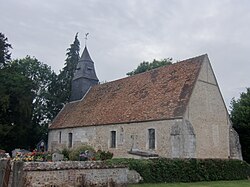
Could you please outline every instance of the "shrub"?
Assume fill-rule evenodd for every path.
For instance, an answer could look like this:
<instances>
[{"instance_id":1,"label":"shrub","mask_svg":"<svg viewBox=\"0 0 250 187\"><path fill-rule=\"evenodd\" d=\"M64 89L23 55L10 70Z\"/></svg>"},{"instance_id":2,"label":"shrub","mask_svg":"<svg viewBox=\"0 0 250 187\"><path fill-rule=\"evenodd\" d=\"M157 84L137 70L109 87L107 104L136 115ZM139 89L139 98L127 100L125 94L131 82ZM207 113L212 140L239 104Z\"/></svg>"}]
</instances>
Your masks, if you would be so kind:
<instances>
[{"instance_id":1,"label":"shrub","mask_svg":"<svg viewBox=\"0 0 250 187\"><path fill-rule=\"evenodd\" d=\"M113 155L114 154L108 151L107 152L99 150L98 150L96 154L95 155L96 160L103 160L112 159Z\"/></svg>"},{"instance_id":2,"label":"shrub","mask_svg":"<svg viewBox=\"0 0 250 187\"><path fill-rule=\"evenodd\" d=\"M130 159L114 159L106 161L107 164L116 165L123 164L121 165L126 165L131 169L136 170L143 178L145 183L168 182L186 182L205 181L228 180L233 180L248 179L250 175L250 165L243 161L237 160L208 159L172 159L161 158L157 159L144 160Z\"/></svg>"},{"instance_id":3,"label":"shrub","mask_svg":"<svg viewBox=\"0 0 250 187\"><path fill-rule=\"evenodd\" d=\"M59 152L64 155L64 159L66 160L70 160L69 159L70 150L69 149L65 147L66 148L64 148Z\"/></svg>"},{"instance_id":4,"label":"shrub","mask_svg":"<svg viewBox=\"0 0 250 187\"><path fill-rule=\"evenodd\" d=\"M69 156L69 160L75 161L80 160L80 154L85 153L87 150L88 152L88 159L90 159L94 158L95 151L94 148L88 145L82 145L80 146L75 148L70 151Z\"/></svg>"}]
</instances>

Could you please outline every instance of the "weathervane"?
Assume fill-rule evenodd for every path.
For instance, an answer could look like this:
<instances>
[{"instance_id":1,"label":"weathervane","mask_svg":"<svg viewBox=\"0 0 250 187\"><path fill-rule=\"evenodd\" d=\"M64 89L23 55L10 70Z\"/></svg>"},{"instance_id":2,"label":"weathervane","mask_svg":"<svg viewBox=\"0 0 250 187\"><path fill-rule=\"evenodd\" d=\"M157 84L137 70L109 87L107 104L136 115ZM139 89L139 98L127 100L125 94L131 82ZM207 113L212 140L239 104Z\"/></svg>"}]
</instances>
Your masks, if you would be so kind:
<instances>
[{"instance_id":1,"label":"weathervane","mask_svg":"<svg viewBox=\"0 0 250 187\"><path fill-rule=\"evenodd\" d=\"M90 33L86 33L85 36L85 47L87 43L87 39L89 38L87 38L89 34Z\"/></svg>"}]
</instances>

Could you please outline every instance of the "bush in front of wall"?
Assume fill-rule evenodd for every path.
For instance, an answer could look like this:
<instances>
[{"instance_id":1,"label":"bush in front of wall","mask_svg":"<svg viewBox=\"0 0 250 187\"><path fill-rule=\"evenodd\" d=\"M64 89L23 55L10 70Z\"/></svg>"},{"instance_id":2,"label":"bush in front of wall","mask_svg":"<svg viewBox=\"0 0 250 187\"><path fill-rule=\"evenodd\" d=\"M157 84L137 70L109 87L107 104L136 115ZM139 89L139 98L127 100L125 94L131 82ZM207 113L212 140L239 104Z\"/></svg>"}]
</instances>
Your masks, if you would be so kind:
<instances>
[{"instance_id":1,"label":"bush in front of wall","mask_svg":"<svg viewBox=\"0 0 250 187\"><path fill-rule=\"evenodd\" d=\"M77 161L82 160L80 161L90 160L94 159L95 152L94 148L88 145L82 145L80 146L79 146L71 150L70 149L69 156L69 160L73 161Z\"/></svg>"},{"instance_id":2,"label":"bush in front of wall","mask_svg":"<svg viewBox=\"0 0 250 187\"><path fill-rule=\"evenodd\" d=\"M65 160L69 160L69 158L70 150L68 148L64 147L61 151L59 151L62 155L63 153L64 159Z\"/></svg>"},{"instance_id":3,"label":"bush in front of wall","mask_svg":"<svg viewBox=\"0 0 250 187\"><path fill-rule=\"evenodd\" d=\"M250 176L250 165L243 161L238 160L234 160L212 159L174 159L160 158L158 159L141 160L137 159L113 159L106 161L108 164L115 165L120 165L118 164L126 165L132 170L136 170L142 177L146 183L169 182L185 182L206 181L229 180L237 180L248 179Z\"/></svg>"},{"instance_id":4,"label":"bush in front of wall","mask_svg":"<svg viewBox=\"0 0 250 187\"><path fill-rule=\"evenodd\" d=\"M112 159L113 157L113 153L112 153L108 151L107 152L105 151L98 150L95 155L96 160L100 160L104 161L102 160Z\"/></svg>"}]
</instances>

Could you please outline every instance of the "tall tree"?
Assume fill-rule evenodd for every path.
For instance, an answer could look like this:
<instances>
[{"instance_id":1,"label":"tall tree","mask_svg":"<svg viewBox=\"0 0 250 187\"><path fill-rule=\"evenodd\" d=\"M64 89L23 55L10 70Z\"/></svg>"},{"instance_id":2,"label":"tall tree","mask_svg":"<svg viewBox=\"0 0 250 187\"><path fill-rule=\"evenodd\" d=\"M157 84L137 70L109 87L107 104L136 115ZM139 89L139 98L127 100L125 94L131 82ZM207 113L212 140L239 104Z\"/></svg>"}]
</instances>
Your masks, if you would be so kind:
<instances>
[{"instance_id":1,"label":"tall tree","mask_svg":"<svg viewBox=\"0 0 250 187\"><path fill-rule=\"evenodd\" d=\"M172 58L166 58L168 59L159 60L155 60L155 59L151 62L144 61L138 65L138 67L134 70L130 72L129 72L125 75L131 76L137 74L157 68L165 65L169 65L172 64Z\"/></svg>"},{"instance_id":2,"label":"tall tree","mask_svg":"<svg viewBox=\"0 0 250 187\"><path fill-rule=\"evenodd\" d=\"M14 71L12 67L8 67L0 70L0 131L0 147L9 151L10 151L14 148L22 147L27 149L31 144L30 139L30 135L32 132L32 127L31 123L32 115L32 102L34 98L34 93L33 91L35 86L32 81L23 75L19 73Z\"/></svg>"},{"instance_id":3,"label":"tall tree","mask_svg":"<svg viewBox=\"0 0 250 187\"><path fill-rule=\"evenodd\" d=\"M76 33L74 41L67 50L65 63L63 68L60 72L58 76L54 76L54 78L51 84L48 89L51 94L50 97L51 97L50 104L53 108L54 109L50 111L53 119L57 114L68 101L69 101L71 93L71 84L77 64L79 60L80 44L79 40L78 39L78 33Z\"/></svg>"},{"instance_id":4,"label":"tall tree","mask_svg":"<svg viewBox=\"0 0 250 187\"><path fill-rule=\"evenodd\" d=\"M61 87L62 93L60 94L62 98L62 103L65 103L69 101L71 92L71 84L74 74L76 67L80 57L79 55L80 49L80 43L78 39L78 33L76 33L74 41L67 50L66 57L67 55L63 69L58 76L58 80L61 84Z\"/></svg>"},{"instance_id":5,"label":"tall tree","mask_svg":"<svg viewBox=\"0 0 250 187\"><path fill-rule=\"evenodd\" d=\"M10 151L10 150L18 147L27 148L31 148L42 138L47 139L46 135L48 123L52 120L53 106L50 105L51 101L50 93L48 88L52 83L52 79L56 77L55 74L48 65L42 63L33 57L26 56L25 58L12 61L5 67L1 69L0 80L0 120L1 127L0 130L1 141L0 146Z\"/></svg>"},{"instance_id":6,"label":"tall tree","mask_svg":"<svg viewBox=\"0 0 250 187\"><path fill-rule=\"evenodd\" d=\"M42 63L35 58L28 57L10 62L10 54L8 50L11 46L7 43L7 39L2 35L3 53L0 53L1 64L0 69L0 147L9 151L17 147L27 148L32 147L37 143L39 139L43 137L46 138L47 127L49 122L55 117L62 107L70 98L71 83L79 58L80 43L79 43L77 33L74 41L67 50L65 66L58 76L52 71L50 67Z\"/></svg>"},{"instance_id":7,"label":"tall tree","mask_svg":"<svg viewBox=\"0 0 250 187\"><path fill-rule=\"evenodd\" d=\"M67 79L68 77L70 84L73 77L76 67L80 57L79 55L80 49L80 43L78 39L78 33L76 33L74 41L67 50L66 56L67 56L65 64L65 67L63 69L63 73L64 71Z\"/></svg>"},{"instance_id":8,"label":"tall tree","mask_svg":"<svg viewBox=\"0 0 250 187\"><path fill-rule=\"evenodd\" d=\"M31 80L34 85L33 91L34 93L34 97L32 103L33 104L32 121L34 132L31 136L34 135L33 141L38 141L41 137L45 137L47 131L47 127L48 123L52 120L53 106L50 106L52 97L50 91L49 93L49 88L52 83L56 77L55 74L48 65L43 63L39 61L35 58L31 58L30 56L26 56L25 58L13 61L10 65L15 72L17 72Z\"/></svg>"},{"instance_id":9,"label":"tall tree","mask_svg":"<svg viewBox=\"0 0 250 187\"><path fill-rule=\"evenodd\" d=\"M11 58L11 52L10 54L9 50L11 47L12 49L11 44L8 43L8 40L3 33L0 33L0 69L6 66L6 64L10 62Z\"/></svg>"},{"instance_id":10,"label":"tall tree","mask_svg":"<svg viewBox=\"0 0 250 187\"><path fill-rule=\"evenodd\" d=\"M237 132L238 132L242 149L242 151L243 159L249 163L250 163L250 88L247 88L246 94L245 92L241 93L240 98L237 100L233 99L231 102L231 119L233 123L233 126Z\"/></svg>"}]
</instances>

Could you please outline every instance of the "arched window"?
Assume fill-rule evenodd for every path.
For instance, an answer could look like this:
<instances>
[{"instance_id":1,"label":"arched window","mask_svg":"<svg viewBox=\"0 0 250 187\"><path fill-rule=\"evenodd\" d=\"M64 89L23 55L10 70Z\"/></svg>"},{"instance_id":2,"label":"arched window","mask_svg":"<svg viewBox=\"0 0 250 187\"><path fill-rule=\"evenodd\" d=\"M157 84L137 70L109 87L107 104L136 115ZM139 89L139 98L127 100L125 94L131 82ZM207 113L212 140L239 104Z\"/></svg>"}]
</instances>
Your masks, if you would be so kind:
<instances>
[{"instance_id":1,"label":"arched window","mask_svg":"<svg viewBox=\"0 0 250 187\"><path fill-rule=\"evenodd\" d=\"M149 149L155 149L155 129L151 128L152 129L148 129L148 139L149 143L148 141L149 145L148 143L149 146Z\"/></svg>"}]
</instances>

